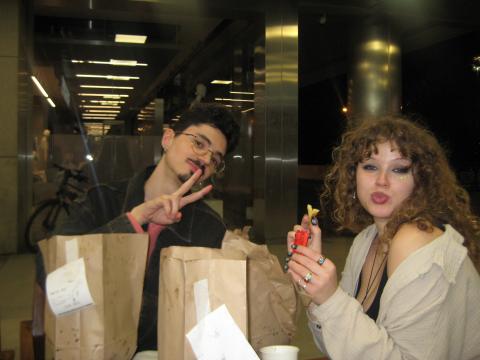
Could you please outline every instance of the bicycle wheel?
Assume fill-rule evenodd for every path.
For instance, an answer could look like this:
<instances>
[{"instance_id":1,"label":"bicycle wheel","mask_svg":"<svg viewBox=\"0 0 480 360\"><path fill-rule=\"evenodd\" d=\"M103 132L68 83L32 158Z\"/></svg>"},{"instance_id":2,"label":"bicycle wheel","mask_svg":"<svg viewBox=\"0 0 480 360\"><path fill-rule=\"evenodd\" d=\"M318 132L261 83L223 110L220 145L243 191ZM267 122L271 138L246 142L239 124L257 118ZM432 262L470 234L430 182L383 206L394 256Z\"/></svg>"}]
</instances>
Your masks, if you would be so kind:
<instances>
[{"instance_id":1,"label":"bicycle wheel","mask_svg":"<svg viewBox=\"0 0 480 360\"><path fill-rule=\"evenodd\" d=\"M25 241L27 246L30 251L35 251L37 242L46 238L50 237L57 223L67 217L67 212L58 199L51 199L43 203L34 211L27 224L25 232Z\"/></svg>"}]
</instances>

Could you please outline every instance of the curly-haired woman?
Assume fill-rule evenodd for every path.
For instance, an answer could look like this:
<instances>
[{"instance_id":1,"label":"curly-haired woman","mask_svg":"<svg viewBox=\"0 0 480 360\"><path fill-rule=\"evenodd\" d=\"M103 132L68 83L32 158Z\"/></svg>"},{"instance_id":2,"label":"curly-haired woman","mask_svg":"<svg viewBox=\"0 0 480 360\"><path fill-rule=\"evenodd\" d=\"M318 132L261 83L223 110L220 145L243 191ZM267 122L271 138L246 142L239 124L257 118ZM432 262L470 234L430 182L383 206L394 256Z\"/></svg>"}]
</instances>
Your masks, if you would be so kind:
<instances>
[{"instance_id":1,"label":"curly-haired woman","mask_svg":"<svg viewBox=\"0 0 480 360\"><path fill-rule=\"evenodd\" d=\"M480 237L480 221L471 211L468 193L458 184L441 147L430 132L408 120L399 118L386 118L365 122L344 134L341 145L333 152L334 163L325 181L325 190L321 198L325 208L331 209L333 218L340 228L358 232L348 255L340 284L338 284L335 264L322 253L321 231L315 218L311 223L306 215L288 236L289 256L288 271L300 286L312 299L307 311L310 328L317 346L332 359L480 359L480 276L475 266L479 264L478 241ZM293 245L296 230L303 229L310 231L311 239L308 247Z\"/></svg>"}]
</instances>

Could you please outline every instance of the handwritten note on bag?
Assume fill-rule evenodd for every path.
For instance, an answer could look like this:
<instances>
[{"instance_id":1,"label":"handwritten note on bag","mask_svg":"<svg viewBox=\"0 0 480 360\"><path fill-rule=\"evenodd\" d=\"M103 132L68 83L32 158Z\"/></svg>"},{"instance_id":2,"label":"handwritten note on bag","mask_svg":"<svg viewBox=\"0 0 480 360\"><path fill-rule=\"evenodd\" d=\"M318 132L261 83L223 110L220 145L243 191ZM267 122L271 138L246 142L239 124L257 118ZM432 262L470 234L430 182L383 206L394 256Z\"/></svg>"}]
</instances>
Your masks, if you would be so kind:
<instances>
[{"instance_id":1,"label":"handwritten note on bag","mask_svg":"<svg viewBox=\"0 0 480 360\"><path fill-rule=\"evenodd\" d=\"M52 272L47 276L46 283L46 290L48 302L53 313L58 316L77 310L94 303L88 285L86 275L84 259L81 258L70 262Z\"/></svg>"}]
</instances>

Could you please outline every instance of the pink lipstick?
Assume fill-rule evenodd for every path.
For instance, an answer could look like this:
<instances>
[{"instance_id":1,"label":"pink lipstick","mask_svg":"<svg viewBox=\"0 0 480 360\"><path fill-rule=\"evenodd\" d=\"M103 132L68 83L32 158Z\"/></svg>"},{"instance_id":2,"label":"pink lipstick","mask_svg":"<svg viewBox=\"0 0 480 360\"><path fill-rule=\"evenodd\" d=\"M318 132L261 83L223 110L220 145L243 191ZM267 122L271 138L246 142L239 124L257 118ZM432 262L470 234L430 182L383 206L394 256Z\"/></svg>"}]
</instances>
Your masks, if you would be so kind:
<instances>
[{"instance_id":1,"label":"pink lipstick","mask_svg":"<svg viewBox=\"0 0 480 360\"><path fill-rule=\"evenodd\" d=\"M381 192L375 192L371 194L371 199L373 203L381 205L386 203L389 199L390 197L387 195Z\"/></svg>"}]
</instances>

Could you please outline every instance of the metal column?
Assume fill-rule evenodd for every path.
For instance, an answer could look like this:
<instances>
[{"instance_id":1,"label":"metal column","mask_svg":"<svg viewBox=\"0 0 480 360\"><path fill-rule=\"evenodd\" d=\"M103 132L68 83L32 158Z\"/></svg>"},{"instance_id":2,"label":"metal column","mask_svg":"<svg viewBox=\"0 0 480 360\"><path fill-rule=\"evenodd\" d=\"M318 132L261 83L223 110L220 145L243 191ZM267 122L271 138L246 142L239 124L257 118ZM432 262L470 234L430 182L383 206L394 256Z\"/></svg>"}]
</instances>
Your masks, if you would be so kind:
<instances>
[{"instance_id":1,"label":"metal column","mask_svg":"<svg viewBox=\"0 0 480 360\"><path fill-rule=\"evenodd\" d=\"M278 1L267 6L264 43L258 43L255 49L255 112L254 135L254 228L257 241L269 243L280 243L285 241L287 231L296 223L297 194L298 142L298 9L288 1Z\"/></svg>"},{"instance_id":2,"label":"metal column","mask_svg":"<svg viewBox=\"0 0 480 360\"><path fill-rule=\"evenodd\" d=\"M364 118L395 114L400 113L401 97L401 60L400 45L394 30L388 22L388 18L372 17L358 26L355 30L354 49L351 77L349 83L349 109L354 122Z\"/></svg>"}]
</instances>

